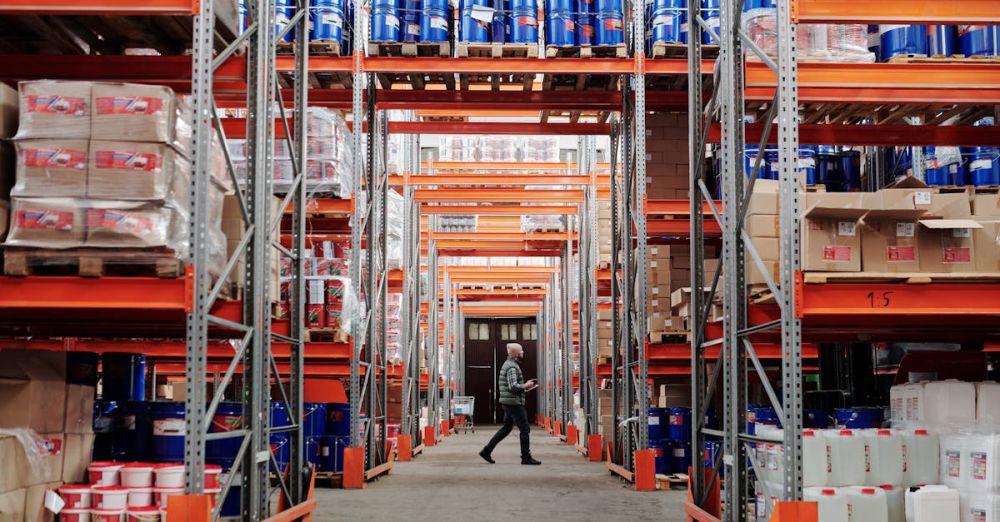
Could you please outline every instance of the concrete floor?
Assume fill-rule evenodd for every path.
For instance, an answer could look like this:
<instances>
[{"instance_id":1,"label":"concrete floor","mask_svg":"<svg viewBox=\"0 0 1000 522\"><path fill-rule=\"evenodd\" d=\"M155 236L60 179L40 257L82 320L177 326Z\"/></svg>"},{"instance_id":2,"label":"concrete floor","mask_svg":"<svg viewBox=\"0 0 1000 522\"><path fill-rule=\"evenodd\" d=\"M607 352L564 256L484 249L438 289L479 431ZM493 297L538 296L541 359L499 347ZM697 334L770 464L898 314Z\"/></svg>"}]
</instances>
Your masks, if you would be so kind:
<instances>
[{"instance_id":1,"label":"concrete floor","mask_svg":"<svg viewBox=\"0 0 1000 522\"><path fill-rule=\"evenodd\" d=\"M487 426L478 428L475 434L449 436L435 447L428 448L412 462L397 462L391 475L381 478L363 490L317 489L318 507L315 518L320 520L429 521L489 521L516 520L522 522L588 521L593 520L682 521L685 491L663 491L638 493L609 473L603 463L590 463L572 448L538 428L532 428L532 452L543 464L537 467L520 465L517 429L499 445L493 455L497 463L491 466L476 454L492 435L496 427Z\"/></svg>"}]
</instances>

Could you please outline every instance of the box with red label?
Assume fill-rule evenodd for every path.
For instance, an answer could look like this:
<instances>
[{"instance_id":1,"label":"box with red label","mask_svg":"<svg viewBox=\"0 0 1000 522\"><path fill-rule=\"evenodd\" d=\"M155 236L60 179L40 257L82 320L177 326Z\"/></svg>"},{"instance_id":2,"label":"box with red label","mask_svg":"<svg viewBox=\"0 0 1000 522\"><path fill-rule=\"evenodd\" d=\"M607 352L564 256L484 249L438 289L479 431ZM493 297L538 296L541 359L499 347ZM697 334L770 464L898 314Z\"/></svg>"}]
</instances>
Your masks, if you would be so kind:
<instances>
[{"instance_id":1,"label":"box with red label","mask_svg":"<svg viewBox=\"0 0 1000 522\"><path fill-rule=\"evenodd\" d=\"M191 129L187 107L183 104L169 87L154 85L95 83L92 90L93 113L91 127L91 138L103 140L116 140L127 139L132 141L170 143L177 144L185 153L190 149Z\"/></svg>"},{"instance_id":2,"label":"box with red label","mask_svg":"<svg viewBox=\"0 0 1000 522\"><path fill-rule=\"evenodd\" d=\"M893 189L865 195L869 212L865 215L862 228L862 265L865 272L913 273L920 270L918 245L920 232L919 218L926 212L915 205L912 195L900 190Z\"/></svg>"},{"instance_id":3,"label":"box with red label","mask_svg":"<svg viewBox=\"0 0 1000 522\"><path fill-rule=\"evenodd\" d=\"M85 211L76 200L65 198L12 198L10 231L6 243L7 245L49 248L70 248L83 246L86 230Z\"/></svg>"},{"instance_id":4,"label":"box with red label","mask_svg":"<svg viewBox=\"0 0 1000 522\"><path fill-rule=\"evenodd\" d=\"M349 265L348 261L344 259L328 258L314 258L313 263L314 275L319 276L338 276L345 277L349 276Z\"/></svg>"},{"instance_id":5,"label":"box with red label","mask_svg":"<svg viewBox=\"0 0 1000 522\"><path fill-rule=\"evenodd\" d=\"M87 208L87 232L86 245L98 247L149 247L170 246L170 234L173 209L157 204L148 205L106 201L90 201L91 208Z\"/></svg>"},{"instance_id":6,"label":"box with red label","mask_svg":"<svg viewBox=\"0 0 1000 522\"><path fill-rule=\"evenodd\" d=\"M189 191L191 163L171 146L159 143L93 140L90 145L89 176L87 182L87 197L100 199L163 200L176 195L187 201L186 195Z\"/></svg>"},{"instance_id":7,"label":"box with red label","mask_svg":"<svg viewBox=\"0 0 1000 522\"><path fill-rule=\"evenodd\" d=\"M860 221L868 211L864 206L864 199L860 193L807 193L803 199L803 212L801 242L801 267L803 271L828 271L859 272L862 268L862 246Z\"/></svg>"},{"instance_id":8,"label":"box with red label","mask_svg":"<svg viewBox=\"0 0 1000 522\"><path fill-rule=\"evenodd\" d=\"M322 328L326 326L326 313L324 305L320 304L308 304L306 308L306 317L305 326L311 328Z\"/></svg>"},{"instance_id":9,"label":"box with red label","mask_svg":"<svg viewBox=\"0 0 1000 522\"><path fill-rule=\"evenodd\" d=\"M89 142L84 139L27 139L14 142L17 158L15 176L17 181L10 194L16 196L57 197L85 197L87 188Z\"/></svg>"},{"instance_id":10,"label":"box with red label","mask_svg":"<svg viewBox=\"0 0 1000 522\"><path fill-rule=\"evenodd\" d=\"M976 261L973 231L984 227L976 221L968 219L926 219L919 222L922 228L919 239L919 249L920 267L922 272L935 273L976 272Z\"/></svg>"},{"instance_id":11,"label":"box with red label","mask_svg":"<svg viewBox=\"0 0 1000 522\"><path fill-rule=\"evenodd\" d=\"M92 102L91 97L93 82L40 80L19 83L20 122L16 138L75 138L88 139L91 134Z\"/></svg>"}]
</instances>

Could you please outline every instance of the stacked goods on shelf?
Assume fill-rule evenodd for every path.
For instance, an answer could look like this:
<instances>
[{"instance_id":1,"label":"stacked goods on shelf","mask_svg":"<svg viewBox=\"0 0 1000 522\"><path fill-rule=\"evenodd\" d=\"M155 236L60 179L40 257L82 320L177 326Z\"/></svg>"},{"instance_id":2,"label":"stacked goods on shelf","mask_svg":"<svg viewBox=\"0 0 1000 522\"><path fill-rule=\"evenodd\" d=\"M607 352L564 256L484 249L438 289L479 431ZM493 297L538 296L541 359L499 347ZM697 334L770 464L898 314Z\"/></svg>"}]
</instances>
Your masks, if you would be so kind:
<instances>
[{"instance_id":1,"label":"stacked goods on shelf","mask_svg":"<svg viewBox=\"0 0 1000 522\"><path fill-rule=\"evenodd\" d=\"M0 509L7 520L41 520L51 517L43 506L47 490L58 488L63 482L80 481L90 461L94 437L91 427L96 383L96 363L89 366L77 364L75 358L61 352L26 350L0 350L0 376L6 383L0 387L0 462Z\"/></svg>"},{"instance_id":2,"label":"stacked goods on shelf","mask_svg":"<svg viewBox=\"0 0 1000 522\"><path fill-rule=\"evenodd\" d=\"M651 333L675 329L676 324L671 316L670 310L672 264L671 252L673 247L669 246L648 246L647 251L647 331Z\"/></svg>"},{"instance_id":3,"label":"stacked goods on shelf","mask_svg":"<svg viewBox=\"0 0 1000 522\"><path fill-rule=\"evenodd\" d=\"M353 191L353 168L354 156L352 135L340 113L321 107L308 107L306 172L304 177L305 189L312 196L328 195L339 198L350 198ZM292 158L298 151L291 151L287 139L274 140L273 189L276 194L287 194L296 173ZM246 140L233 139L228 141L237 179L242 183L246 178Z\"/></svg>"},{"instance_id":4,"label":"stacked goods on shelf","mask_svg":"<svg viewBox=\"0 0 1000 522\"><path fill-rule=\"evenodd\" d=\"M525 233L538 232L561 232L566 231L566 226L567 216L563 215L552 215L539 214L535 215L527 215L521 216L521 231ZM530 204L526 204L523 206L530 206Z\"/></svg>"},{"instance_id":5,"label":"stacked goods on shelf","mask_svg":"<svg viewBox=\"0 0 1000 522\"><path fill-rule=\"evenodd\" d=\"M459 43L478 44L511 44L538 45L538 7L535 0L460 0L461 17L459 24Z\"/></svg>"},{"instance_id":6,"label":"stacked goods on shelf","mask_svg":"<svg viewBox=\"0 0 1000 522\"><path fill-rule=\"evenodd\" d=\"M997 26L979 25L883 25L870 25L868 31L870 38L869 49L876 53L881 61L888 62L903 59L934 57L940 59L948 59L964 57L986 58L1000 56L1000 47L996 42Z\"/></svg>"},{"instance_id":7,"label":"stacked goods on shelf","mask_svg":"<svg viewBox=\"0 0 1000 522\"><path fill-rule=\"evenodd\" d=\"M379 0L373 4L370 16L370 34L369 41L373 43L429 43L440 44L449 42L450 12L447 0L428 0L421 2L414 0Z\"/></svg>"},{"instance_id":8,"label":"stacked goods on shelf","mask_svg":"<svg viewBox=\"0 0 1000 522\"><path fill-rule=\"evenodd\" d=\"M237 194L224 196L222 215L221 228L226 241L226 259L232 259L244 238L246 230ZM281 301L281 292L280 275L282 258L278 250L271 248L270 286L270 302L275 303ZM244 257L240 256L236 266L229 276L231 285L236 289L233 293L234 298L239 298L244 287L245 267ZM273 198L271 208L272 216L277 213L280 205L280 198ZM272 241L280 242L280 230L276 228L272 234Z\"/></svg>"},{"instance_id":9,"label":"stacked goods on shelf","mask_svg":"<svg viewBox=\"0 0 1000 522\"><path fill-rule=\"evenodd\" d=\"M190 106L169 88L160 86L82 82L34 81L19 84L20 124L15 140L17 159L16 183L12 190L12 227L6 245L46 250L98 248L102 263L142 264L165 257L183 259L187 256L190 205L191 145ZM224 191L229 190L221 146L213 139L208 216L209 271L217 277L225 261L225 240L220 227ZM37 257L7 257L7 272L14 268L19 275L28 273L26 264L80 262L81 272L85 270L82 258L69 256ZM135 256L123 255L123 249Z\"/></svg>"},{"instance_id":10,"label":"stacked goods on shelf","mask_svg":"<svg viewBox=\"0 0 1000 522\"><path fill-rule=\"evenodd\" d=\"M609 308L599 308L597 311L597 322L596 329L598 344L597 359L601 362L609 363L612 356L613 334L613 321L612 317L613 311Z\"/></svg>"},{"instance_id":11,"label":"stacked goods on shelf","mask_svg":"<svg viewBox=\"0 0 1000 522\"><path fill-rule=\"evenodd\" d=\"M611 263L612 243L612 214L611 203L609 199L596 199L597 212L596 234L598 256L597 260L598 266L606 268Z\"/></svg>"},{"instance_id":12,"label":"stacked goods on shelf","mask_svg":"<svg viewBox=\"0 0 1000 522\"><path fill-rule=\"evenodd\" d=\"M349 54L352 47L354 4L349 0L312 0L309 6L308 21L311 52L321 51L334 54ZM292 0L277 0L275 11L275 35L280 34L290 24L296 13L296 2ZM246 4L246 0L239 0L240 29L246 32L248 23ZM296 28L292 28L279 43L279 50L285 50L286 46L296 39Z\"/></svg>"},{"instance_id":13,"label":"stacked goods on shelf","mask_svg":"<svg viewBox=\"0 0 1000 522\"><path fill-rule=\"evenodd\" d=\"M401 268L402 262L404 217L404 198L395 190L387 190L385 211L386 243L385 251L386 265L387 270L396 270Z\"/></svg>"},{"instance_id":14,"label":"stacked goods on shelf","mask_svg":"<svg viewBox=\"0 0 1000 522\"><path fill-rule=\"evenodd\" d=\"M359 315L357 294L352 288L350 278L350 251L348 241L315 241L313 249L305 259L304 270L306 285L305 327L310 330L309 341L324 341L345 342L349 335L351 322ZM281 291L278 309L274 315L275 319L287 319L289 314L291 293L291 259L282 258Z\"/></svg>"},{"instance_id":15,"label":"stacked goods on shelf","mask_svg":"<svg viewBox=\"0 0 1000 522\"><path fill-rule=\"evenodd\" d=\"M651 199L688 199L689 179L689 160L687 115L682 113L671 113L657 112L648 115L646 136L647 146L646 169L646 196Z\"/></svg>"},{"instance_id":16,"label":"stacked goods on shelf","mask_svg":"<svg viewBox=\"0 0 1000 522\"><path fill-rule=\"evenodd\" d=\"M796 41L798 59L802 61L847 62L875 62L875 56L868 48L868 30L866 25L858 24L798 24ZM742 19L742 27L752 42L772 58L777 58L777 10L775 0L755 0L746 2ZM747 59L760 60L753 52L747 52Z\"/></svg>"},{"instance_id":17,"label":"stacked goods on shelf","mask_svg":"<svg viewBox=\"0 0 1000 522\"><path fill-rule=\"evenodd\" d=\"M15 135L18 122L18 96L16 90L6 85L0 85L0 240L5 239L9 223L9 212L10 208L9 193L13 182L15 167L15 157L12 144L7 141Z\"/></svg>"},{"instance_id":18,"label":"stacked goods on shelf","mask_svg":"<svg viewBox=\"0 0 1000 522\"><path fill-rule=\"evenodd\" d=\"M386 297L385 304L386 355L388 363L397 363L402 361L400 352L401 318L402 293L398 292L389 292Z\"/></svg>"},{"instance_id":19,"label":"stacked goods on shelf","mask_svg":"<svg viewBox=\"0 0 1000 522\"><path fill-rule=\"evenodd\" d=\"M439 157L442 161L487 162L559 162L558 138L551 136L528 136L524 137L506 136L455 136L449 135L442 138L439 148Z\"/></svg>"}]
</instances>

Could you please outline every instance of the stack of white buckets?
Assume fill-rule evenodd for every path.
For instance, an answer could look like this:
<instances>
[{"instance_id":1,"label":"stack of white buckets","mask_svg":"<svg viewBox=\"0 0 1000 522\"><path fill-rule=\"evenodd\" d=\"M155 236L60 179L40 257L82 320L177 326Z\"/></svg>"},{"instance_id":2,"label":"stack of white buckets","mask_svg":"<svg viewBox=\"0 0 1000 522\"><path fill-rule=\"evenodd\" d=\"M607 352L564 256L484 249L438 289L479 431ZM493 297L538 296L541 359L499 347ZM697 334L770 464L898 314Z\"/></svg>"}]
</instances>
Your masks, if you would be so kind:
<instances>
[{"instance_id":1,"label":"stack of white buckets","mask_svg":"<svg viewBox=\"0 0 1000 522\"><path fill-rule=\"evenodd\" d=\"M890 393L892 429L849 429L803 430L803 478L805 500L819 502L819 521L827 522L1000 522L1000 417L1000 384L938 381L894 386ZM756 444L755 457L761 472L757 485L757 521L766 521L781 486L783 447L779 444ZM762 438L781 440L781 428L757 425L756 434Z\"/></svg>"}]
</instances>

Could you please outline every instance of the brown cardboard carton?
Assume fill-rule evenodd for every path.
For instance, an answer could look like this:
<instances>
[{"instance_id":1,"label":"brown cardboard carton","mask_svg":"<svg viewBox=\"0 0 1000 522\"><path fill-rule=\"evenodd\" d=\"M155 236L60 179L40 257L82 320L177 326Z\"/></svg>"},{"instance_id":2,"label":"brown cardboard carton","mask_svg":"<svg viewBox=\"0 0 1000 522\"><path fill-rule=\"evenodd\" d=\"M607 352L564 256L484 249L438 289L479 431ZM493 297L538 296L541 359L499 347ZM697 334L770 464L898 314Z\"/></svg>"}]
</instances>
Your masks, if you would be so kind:
<instances>
[{"instance_id":1,"label":"brown cardboard carton","mask_svg":"<svg viewBox=\"0 0 1000 522\"><path fill-rule=\"evenodd\" d=\"M861 264L866 272L889 272L893 273L916 272L920 270L919 241L920 230L919 219L925 213L922 209L873 209L868 212L861 229Z\"/></svg>"},{"instance_id":2,"label":"brown cardboard carton","mask_svg":"<svg viewBox=\"0 0 1000 522\"><path fill-rule=\"evenodd\" d=\"M27 483L27 476L17 471L17 463L24 458L24 449L21 441L13 435L9 434L0 435L0 471L0 492L7 492L25 487Z\"/></svg>"},{"instance_id":3,"label":"brown cardboard carton","mask_svg":"<svg viewBox=\"0 0 1000 522\"><path fill-rule=\"evenodd\" d=\"M65 434L61 433L51 433L47 434L38 434L34 440L37 461L32 463L25 455L23 461L19 461L19 466L22 466L20 472L27 477L26 483L27 487L53 482L61 481L64 459Z\"/></svg>"},{"instance_id":4,"label":"brown cardboard carton","mask_svg":"<svg viewBox=\"0 0 1000 522\"><path fill-rule=\"evenodd\" d=\"M56 515L52 512L45 508L45 497L51 489L53 492L62 484L61 480L37 485L27 488L25 499L25 522L50 522L56 520Z\"/></svg>"},{"instance_id":5,"label":"brown cardboard carton","mask_svg":"<svg viewBox=\"0 0 1000 522\"><path fill-rule=\"evenodd\" d=\"M66 384L66 408L63 432L75 434L93 434L93 415L96 392L94 387L76 384Z\"/></svg>"},{"instance_id":6,"label":"brown cardboard carton","mask_svg":"<svg viewBox=\"0 0 1000 522\"><path fill-rule=\"evenodd\" d=\"M976 263L976 272L991 273L1000 273L1000 216L995 220L989 221L977 220L982 228L973 230L973 239L975 251Z\"/></svg>"},{"instance_id":7,"label":"brown cardboard carton","mask_svg":"<svg viewBox=\"0 0 1000 522\"><path fill-rule=\"evenodd\" d=\"M971 195L967 192L959 192L957 193L938 193L932 194L931 203L928 209L928 216L939 217L947 219L963 219L972 217L971 204Z\"/></svg>"},{"instance_id":8,"label":"brown cardboard carton","mask_svg":"<svg viewBox=\"0 0 1000 522\"><path fill-rule=\"evenodd\" d=\"M173 143L180 145L183 151L187 151L190 139L190 124L182 114L183 108L172 89L163 86L151 85L100 83L94 85L92 92L93 108L91 135L93 139L104 140L120 140L126 138L131 141Z\"/></svg>"},{"instance_id":9,"label":"brown cardboard carton","mask_svg":"<svg viewBox=\"0 0 1000 522\"><path fill-rule=\"evenodd\" d=\"M63 459L62 480L67 483L80 483L87 480L87 467L91 461L95 436L94 434L66 434L64 444Z\"/></svg>"},{"instance_id":10,"label":"brown cardboard carton","mask_svg":"<svg viewBox=\"0 0 1000 522\"><path fill-rule=\"evenodd\" d=\"M911 176L908 176L880 190L881 197L898 198L899 203L905 208L914 208L926 210L931 210L933 195L937 193L937 190L927 185L923 182Z\"/></svg>"},{"instance_id":11,"label":"brown cardboard carton","mask_svg":"<svg viewBox=\"0 0 1000 522\"><path fill-rule=\"evenodd\" d=\"M864 199L859 193L807 193L804 198L805 210L802 221L801 248L802 254L801 265L802 271L837 271L856 272L861 271L861 238L859 221L868 211L864 207Z\"/></svg>"},{"instance_id":12,"label":"brown cardboard carton","mask_svg":"<svg viewBox=\"0 0 1000 522\"><path fill-rule=\"evenodd\" d=\"M32 246L46 248L70 248L82 246L86 228L85 213L75 200L66 198L12 198L11 225L6 244L21 246Z\"/></svg>"},{"instance_id":13,"label":"brown cardboard carton","mask_svg":"<svg viewBox=\"0 0 1000 522\"><path fill-rule=\"evenodd\" d=\"M938 273L972 272L976 270L975 253L972 230L984 228L981 224L973 220L965 219L928 219L919 221L922 227L919 237L919 253L921 272Z\"/></svg>"},{"instance_id":14,"label":"brown cardboard carton","mask_svg":"<svg viewBox=\"0 0 1000 522\"><path fill-rule=\"evenodd\" d=\"M190 162L172 147L161 143L149 143L122 141L92 140L90 146L89 175L87 179L87 197L99 199L162 200L178 195L188 194L191 166Z\"/></svg>"},{"instance_id":15,"label":"brown cardboard carton","mask_svg":"<svg viewBox=\"0 0 1000 522\"><path fill-rule=\"evenodd\" d=\"M23 522L25 519L25 503L27 490L24 488L5 492L0 495L0 522Z\"/></svg>"},{"instance_id":16,"label":"brown cardboard carton","mask_svg":"<svg viewBox=\"0 0 1000 522\"><path fill-rule=\"evenodd\" d=\"M13 137L17 129L18 121L18 94L16 90L4 84L0 84L0 139L8 139Z\"/></svg>"},{"instance_id":17,"label":"brown cardboard carton","mask_svg":"<svg viewBox=\"0 0 1000 522\"><path fill-rule=\"evenodd\" d=\"M748 217L744 225L744 229L750 237L764 237L775 238L779 237L779 216L770 214L756 214Z\"/></svg>"},{"instance_id":18,"label":"brown cardboard carton","mask_svg":"<svg viewBox=\"0 0 1000 522\"><path fill-rule=\"evenodd\" d=\"M771 215L777 215L779 207L779 193L780 183L776 180L757 179L754 184L747 211L748 216L760 214Z\"/></svg>"},{"instance_id":19,"label":"brown cardboard carton","mask_svg":"<svg viewBox=\"0 0 1000 522\"><path fill-rule=\"evenodd\" d=\"M66 399L66 358L64 353L33 350L0 350L0 428L29 428L38 433L57 433L63 431Z\"/></svg>"},{"instance_id":20,"label":"brown cardboard carton","mask_svg":"<svg viewBox=\"0 0 1000 522\"><path fill-rule=\"evenodd\" d=\"M87 140L75 139L27 139L14 142L17 158L15 175L16 181L11 193L16 196L55 197L59 196L74 197L85 197L87 188L89 144Z\"/></svg>"},{"instance_id":21,"label":"brown cardboard carton","mask_svg":"<svg viewBox=\"0 0 1000 522\"><path fill-rule=\"evenodd\" d=\"M672 312L681 317L691 317L690 305L692 297L692 289L689 287L684 287L674 291L671 295L670 303ZM712 287L704 287L703 292L703 296L707 296Z\"/></svg>"},{"instance_id":22,"label":"brown cardboard carton","mask_svg":"<svg viewBox=\"0 0 1000 522\"><path fill-rule=\"evenodd\" d=\"M104 247L132 247L141 248L167 246L172 232L174 210L159 204L132 203L121 201L92 201L93 208L88 208L86 212L87 220L87 232L86 245Z\"/></svg>"},{"instance_id":23,"label":"brown cardboard carton","mask_svg":"<svg viewBox=\"0 0 1000 522\"><path fill-rule=\"evenodd\" d=\"M973 214L976 218L987 217L1000 217L1000 194L994 193L987 193L985 194L975 194L973 198Z\"/></svg>"},{"instance_id":24,"label":"brown cardboard carton","mask_svg":"<svg viewBox=\"0 0 1000 522\"><path fill-rule=\"evenodd\" d=\"M92 103L91 96L93 83L89 82L40 80L19 83L19 125L16 137L20 139L37 137L52 138L89 138L91 130Z\"/></svg>"}]
</instances>

